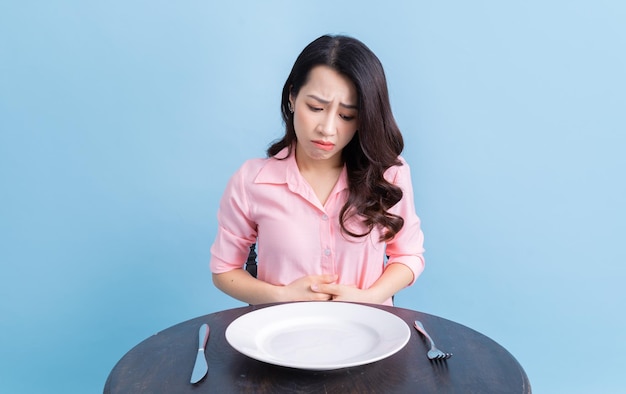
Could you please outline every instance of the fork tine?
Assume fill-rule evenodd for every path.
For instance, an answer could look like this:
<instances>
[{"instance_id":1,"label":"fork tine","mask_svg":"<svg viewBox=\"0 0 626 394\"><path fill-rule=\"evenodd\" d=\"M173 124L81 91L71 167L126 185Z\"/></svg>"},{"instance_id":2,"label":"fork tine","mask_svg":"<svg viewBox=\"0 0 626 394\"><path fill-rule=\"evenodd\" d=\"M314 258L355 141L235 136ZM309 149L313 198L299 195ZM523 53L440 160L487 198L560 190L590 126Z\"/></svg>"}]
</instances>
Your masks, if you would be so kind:
<instances>
[{"instance_id":1,"label":"fork tine","mask_svg":"<svg viewBox=\"0 0 626 394\"><path fill-rule=\"evenodd\" d=\"M446 360L452 356L452 353L446 353L437 348L433 340L428 334L424 328L421 322L415 319L414 323L414 327L427 338L430 343L430 349L427 354L428 358L431 360Z\"/></svg>"},{"instance_id":2,"label":"fork tine","mask_svg":"<svg viewBox=\"0 0 626 394\"><path fill-rule=\"evenodd\" d=\"M440 351L436 358L438 360L445 360L449 359L452 355L452 353L448 353L441 351Z\"/></svg>"}]
</instances>

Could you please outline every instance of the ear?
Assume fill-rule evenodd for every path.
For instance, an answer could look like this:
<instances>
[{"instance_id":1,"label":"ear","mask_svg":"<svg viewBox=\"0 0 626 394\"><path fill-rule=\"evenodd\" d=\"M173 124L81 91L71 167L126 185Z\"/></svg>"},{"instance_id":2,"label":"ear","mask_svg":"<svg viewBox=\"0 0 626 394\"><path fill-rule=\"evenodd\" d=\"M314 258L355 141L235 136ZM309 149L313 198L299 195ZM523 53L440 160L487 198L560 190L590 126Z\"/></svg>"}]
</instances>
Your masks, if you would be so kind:
<instances>
[{"instance_id":1,"label":"ear","mask_svg":"<svg viewBox=\"0 0 626 394\"><path fill-rule=\"evenodd\" d=\"M293 91L293 84L289 89L290 94L289 95L289 101L293 109L295 106L295 102L296 96L294 96Z\"/></svg>"}]
</instances>

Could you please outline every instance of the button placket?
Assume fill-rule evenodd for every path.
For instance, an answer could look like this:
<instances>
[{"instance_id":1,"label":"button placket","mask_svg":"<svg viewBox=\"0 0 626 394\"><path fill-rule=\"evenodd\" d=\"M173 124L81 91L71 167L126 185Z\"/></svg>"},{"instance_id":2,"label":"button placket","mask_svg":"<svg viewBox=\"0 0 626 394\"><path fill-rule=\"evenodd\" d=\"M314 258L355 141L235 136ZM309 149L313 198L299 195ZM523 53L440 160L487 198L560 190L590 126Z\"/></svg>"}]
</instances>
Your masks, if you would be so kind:
<instances>
[{"instance_id":1,"label":"button placket","mask_svg":"<svg viewBox=\"0 0 626 394\"><path fill-rule=\"evenodd\" d=\"M330 217L325 213L320 214L320 246L322 254L321 262L322 268L323 273L334 273L334 268L332 248L332 242L331 233L332 235Z\"/></svg>"}]
</instances>

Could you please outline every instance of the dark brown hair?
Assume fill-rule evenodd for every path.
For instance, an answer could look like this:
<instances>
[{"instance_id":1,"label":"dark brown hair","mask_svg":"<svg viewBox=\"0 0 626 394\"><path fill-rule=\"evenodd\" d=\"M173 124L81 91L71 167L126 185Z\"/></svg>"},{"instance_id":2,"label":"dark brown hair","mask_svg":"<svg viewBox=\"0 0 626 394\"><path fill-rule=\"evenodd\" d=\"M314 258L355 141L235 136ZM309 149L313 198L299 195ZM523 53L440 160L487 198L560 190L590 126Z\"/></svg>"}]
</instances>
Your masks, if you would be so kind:
<instances>
[{"instance_id":1,"label":"dark brown hair","mask_svg":"<svg viewBox=\"0 0 626 394\"><path fill-rule=\"evenodd\" d=\"M358 98L358 131L341 153L347 169L349 189L349 196L341 211L340 218L341 228L345 233L355 237L366 237L376 225L382 229L381 241L389 241L402 228L404 221L402 217L388 212L403 196L402 190L389 182L384 178L385 171L392 166L401 164L398 157L404 148L403 139L392 113L390 104L386 79L382 65L374 53L360 41L351 37L323 35L305 47L296 60L283 88L281 110L286 129L284 136L269 147L267 153L270 157L277 155L282 149L287 148L290 156L296 140L292 114L288 106L290 95L297 96L300 89L306 82L311 69L319 65L326 65L349 78L355 86ZM367 228L366 232L357 234L347 229L345 224L348 219L356 216L360 217Z\"/></svg>"}]
</instances>

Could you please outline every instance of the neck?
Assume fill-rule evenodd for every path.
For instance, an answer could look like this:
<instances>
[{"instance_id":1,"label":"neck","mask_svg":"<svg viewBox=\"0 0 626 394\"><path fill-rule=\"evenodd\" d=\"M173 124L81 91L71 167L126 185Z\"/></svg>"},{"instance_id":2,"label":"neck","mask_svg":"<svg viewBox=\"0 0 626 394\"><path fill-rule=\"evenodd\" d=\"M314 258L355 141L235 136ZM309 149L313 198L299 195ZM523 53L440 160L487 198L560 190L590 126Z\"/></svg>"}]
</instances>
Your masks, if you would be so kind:
<instances>
[{"instance_id":1,"label":"neck","mask_svg":"<svg viewBox=\"0 0 626 394\"><path fill-rule=\"evenodd\" d=\"M340 171L343 167L343 162L340 154L337 155L329 159L323 160L314 160L309 158L305 153L300 151L296 145L295 155L297 166L301 173L317 173L334 172Z\"/></svg>"}]
</instances>

